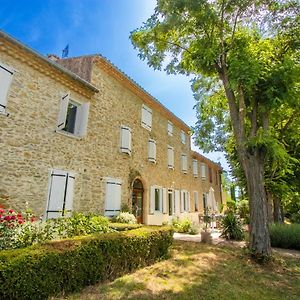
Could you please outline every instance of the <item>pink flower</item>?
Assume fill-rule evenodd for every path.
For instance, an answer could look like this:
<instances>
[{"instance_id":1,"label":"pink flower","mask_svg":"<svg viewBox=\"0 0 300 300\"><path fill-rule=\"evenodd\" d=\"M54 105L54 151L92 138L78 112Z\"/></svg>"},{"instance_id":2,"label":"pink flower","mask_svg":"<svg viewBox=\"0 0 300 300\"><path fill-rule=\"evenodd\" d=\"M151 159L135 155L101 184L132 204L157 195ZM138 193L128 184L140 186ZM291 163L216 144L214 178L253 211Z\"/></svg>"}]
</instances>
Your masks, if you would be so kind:
<instances>
[{"instance_id":1,"label":"pink flower","mask_svg":"<svg viewBox=\"0 0 300 300\"><path fill-rule=\"evenodd\" d=\"M5 210L4 209L0 209L0 214L6 213L5 212Z\"/></svg>"},{"instance_id":2,"label":"pink flower","mask_svg":"<svg viewBox=\"0 0 300 300\"><path fill-rule=\"evenodd\" d=\"M11 220L16 220L16 216L12 215L14 216L11 216Z\"/></svg>"},{"instance_id":3,"label":"pink flower","mask_svg":"<svg viewBox=\"0 0 300 300\"><path fill-rule=\"evenodd\" d=\"M9 221L11 220L11 217L10 216L6 216L5 215L4 220Z\"/></svg>"}]
</instances>

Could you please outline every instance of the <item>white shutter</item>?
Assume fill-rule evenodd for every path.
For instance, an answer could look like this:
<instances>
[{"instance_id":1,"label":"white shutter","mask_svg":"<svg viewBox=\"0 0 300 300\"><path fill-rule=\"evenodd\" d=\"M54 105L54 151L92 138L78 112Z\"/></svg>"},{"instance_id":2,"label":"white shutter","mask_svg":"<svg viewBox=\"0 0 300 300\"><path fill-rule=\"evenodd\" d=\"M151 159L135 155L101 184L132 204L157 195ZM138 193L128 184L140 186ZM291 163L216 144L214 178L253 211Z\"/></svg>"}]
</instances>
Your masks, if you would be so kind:
<instances>
[{"instance_id":1,"label":"white shutter","mask_svg":"<svg viewBox=\"0 0 300 300\"><path fill-rule=\"evenodd\" d=\"M51 174L49 190L49 194L46 212L46 218L54 218L61 217L63 209L66 190L65 191L66 185L67 172L59 170L54 170Z\"/></svg>"},{"instance_id":2,"label":"white shutter","mask_svg":"<svg viewBox=\"0 0 300 300\"><path fill-rule=\"evenodd\" d=\"M3 65L0 65L0 113L5 113L7 102L7 98L9 89L11 84L13 73L13 71L7 67Z\"/></svg>"},{"instance_id":3,"label":"white shutter","mask_svg":"<svg viewBox=\"0 0 300 300\"><path fill-rule=\"evenodd\" d=\"M206 164L205 163L201 163L201 175L202 179L206 179Z\"/></svg>"},{"instance_id":4,"label":"white shutter","mask_svg":"<svg viewBox=\"0 0 300 300\"><path fill-rule=\"evenodd\" d=\"M181 131L181 141L184 145L186 142L186 135L184 131Z\"/></svg>"},{"instance_id":5,"label":"white shutter","mask_svg":"<svg viewBox=\"0 0 300 300\"><path fill-rule=\"evenodd\" d=\"M149 139L148 146L148 160L154 163L156 162L156 141L155 141L151 139Z\"/></svg>"},{"instance_id":6,"label":"white shutter","mask_svg":"<svg viewBox=\"0 0 300 300\"><path fill-rule=\"evenodd\" d=\"M152 111L149 107L148 109L147 118L147 125L151 131L152 125Z\"/></svg>"},{"instance_id":7,"label":"white shutter","mask_svg":"<svg viewBox=\"0 0 300 300\"><path fill-rule=\"evenodd\" d=\"M116 215L120 212L121 202L121 183L119 180L113 179L108 179L106 183L105 205L105 216L112 216Z\"/></svg>"},{"instance_id":8,"label":"white shutter","mask_svg":"<svg viewBox=\"0 0 300 300\"><path fill-rule=\"evenodd\" d=\"M86 135L88 123L89 111L90 104L91 103L87 102L80 105L77 108L78 116L78 120L76 117L76 122L75 126L79 127L77 128L79 129L74 132L79 136L82 137Z\"/></svg>"},{"instance_id":9,"label":"white shutter","mask_svg":"<svg viewBox=\"0 0 300 300\"><path fill-rule=\"evenodd\" d=\"M131 130L130 128L125 126L121 126L121 144L120 148L121 152L126 153L130 155L131 153Z\"/></svg>"},{"instance_id":10,"label":"white shutter","mask_svg":"<svg viewBox=\"0 0 300 300\"><path fill-rule=\"evenodd\" d=\"M64 214L65 216L69 216L73 209L73 199L74 191L75 175L71 173L68 173L66 180L66 191L64 209Z\"/></svg>"},{"instance_id":11,"label":"white shutter","mask_svg":"<svg viewBox=\"0 0 300 300\"><path fill-rule=\"evenodd\" d=\"M149 206L149 214L154 214L155 206L155 187L153 186L151 186L150 191Z\"/></svg>"},{"instance_id":12,"label":"white shutter","mask_svg":"<svg viewBox=\"0 0 300 300\"><path fill-rule=\"evenodd\" d=\"M168 168L169 168L173 169L174 167L174 148L170 146L168 146Z\"/></svg>"},{"instance_id":13,"label":"white shutter","mask_svg":"<svg viewBox=\"0 0 300 300\"><path fill-rule=\"evenodd\" d=\"M67 114L68 107L70 96L70 94L68 93L63 96L62 97L60 103L60 109L58 117L57 126L58 129L63 129L65 126Z\"/></svg>"},{"instance_id":14,"label":"white shutter","mask_svg":"<svg viewBox=\"0 0 300 300\"><path fill-rule=\"evenodd\" d=\"M199 211L199 202L198 195L198 191L194 191L194 205L195 211Z\"/></svg>"},{"instance_id":15,"label":"white shutter","mask_svg":"<svg viewBox=\"0 0 300 300\"><path fill-rule=\"evenodd\" d=\"M198 177L198 162L195 158L193 161L193 173L194 177Z\"/></svg>"},{"instance_id":16,"label":"white shutter","mask_svg":"<svg viewBox=\"0 0 300 300\"><path fill-rule=\"evenodd\" d=\"M167 127L168 135L173 136L173 126L172 122L168 121Z\"/></svg>"},{"instance_id":17,"label":"white shutter","mask_svg":"<svg viewBox=\"0 0 300 300\"><path fill-rule=\"evenodd\" d=\"M186 192L186 196L187 206L187 211L190 212L191 211L190 198L190 192Z\"/></svg>"},{"instance_id":18,"label":"white shutter","mask_svg":"<svg viewBox=\"0 0 300 300\"><path fill-rule=\"evenodd\" d=\"M148 107L146 105L142 105L142 115L141 122L142 126L151 131L152 123L152 110Z\"/></svg>"},{"instance_id":19,"label":"white shutter","mask_svg":"<svg viewBox=\"0 0 300 300\"><path fill-rule=\"evenodd\" d=\"M180 201L181 199L180 203L181 201L180 210L181 213L184 212L184 191L181 191L181 196Z\"/></svg>"},{"instance_id":20,"label":"white shutter","mask_svg":"<svg viewBox=\"0 0 300 300\"><path fill-rule=\"evenodd\" d=\"M174 196L175 206L175 213L177 216L180 212L180 192L179 190L175 190Z\"/></svg>"},{"instance_id":21,"label":"white shutter","mask_svg":"<svg viewBox=\"0 0 300 300\"><path fill-rule=\"evenodd\" d=\"M185 173L187 173L187 155L186 154L182 154L182 171Z\"/></svg>"},{"instance_id":22,"label":"white shutter","mask_svg":"<svg viewBox=\"0 0 300 300\"><path fill-rule=\"evenodd\" d=\"M168 189L164 188L162 190L162 202L163 206L162 204L163 207L162 211L164 214L168 213L168 205L167 190Z\"/></svg>"}]
</instances>

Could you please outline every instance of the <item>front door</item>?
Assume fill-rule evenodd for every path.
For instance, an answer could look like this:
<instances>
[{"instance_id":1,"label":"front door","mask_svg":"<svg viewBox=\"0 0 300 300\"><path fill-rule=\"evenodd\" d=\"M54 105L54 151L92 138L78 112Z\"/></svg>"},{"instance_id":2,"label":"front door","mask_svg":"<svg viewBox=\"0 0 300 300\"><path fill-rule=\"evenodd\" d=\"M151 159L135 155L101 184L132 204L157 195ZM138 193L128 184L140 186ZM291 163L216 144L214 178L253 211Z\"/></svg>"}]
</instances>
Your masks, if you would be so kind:
<instances>
[{"instance_id":1,"label":"front door","mask_svg":"<svg viewBox=\"0 0 300 300\"><path fill-rule=\"evenodd\" d=\"M136 179L133 185L132 196L132 212L135 216L137 220L137 223L143 223L143 188L142 184L140 180Z\"/></svg>"}]
</instances>

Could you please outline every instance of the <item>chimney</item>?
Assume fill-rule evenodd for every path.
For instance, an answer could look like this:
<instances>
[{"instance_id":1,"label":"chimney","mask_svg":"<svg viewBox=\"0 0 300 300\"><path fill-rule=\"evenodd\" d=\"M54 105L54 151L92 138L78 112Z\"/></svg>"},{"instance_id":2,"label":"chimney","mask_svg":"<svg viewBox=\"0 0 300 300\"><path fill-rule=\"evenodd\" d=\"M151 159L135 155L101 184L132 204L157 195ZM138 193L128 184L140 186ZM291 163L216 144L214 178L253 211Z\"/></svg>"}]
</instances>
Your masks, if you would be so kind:
<instances>
[{"instance_id":1,"label":"chimney","mask_svg":"<svg viewBox=\"0 0 300 300\"><path fill-rule=\"evenodd\" d=\"M60 59L57 55L53 54L49 54L47 55L48 59L49 59L53 61L56 61Z\"/></svg>"}]
</instances>

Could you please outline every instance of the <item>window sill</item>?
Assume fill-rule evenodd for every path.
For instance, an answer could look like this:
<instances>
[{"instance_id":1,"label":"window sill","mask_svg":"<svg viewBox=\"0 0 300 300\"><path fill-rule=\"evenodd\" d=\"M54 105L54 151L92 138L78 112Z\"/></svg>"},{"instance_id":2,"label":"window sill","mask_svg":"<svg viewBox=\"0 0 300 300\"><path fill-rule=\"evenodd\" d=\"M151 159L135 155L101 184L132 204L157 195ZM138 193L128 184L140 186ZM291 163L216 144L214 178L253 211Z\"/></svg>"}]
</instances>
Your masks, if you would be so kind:
<instances>
[{"instance_id":1,"label":"window sill","mask_svg":"<svg viewBox=\"0 0 300 300\"><path fill-rule=\"evenodd\" d=\"M173 170L174 172L174 167L170 166L168 166L169 171L170 170Z\"/></svg>"},{"instance_id":2,"label":"window sill","mask_svg":"<svg viewBox=\"0 0 300 300\"><path fill-rule=\"evenodd\" d=\"M141 122L141 126L151 132L152 127L150 127L142 123Z\"/></svg>"},{"instance_id":3,"label":"window sill","mask_svg":"<svg viewBox=\"0 0 300 300\"><path fill-rule=\"evenodd\" d=\"M4 109L2 110L0 110L0 115L2 115L8 117L9 115L9 113Z\"/></svg>"},{"instance_id":4,"label":"window sill","mask_svg":"<svg viewBox=\"0 0 300 300\"><path fill-rule=\"evenodd\" d=\"M82 137L75 135L71 133L66 132L61 130L55 130L55 132L61 135L71 138L79 140L82 140Z\"/></svg>"}]
</instances>

